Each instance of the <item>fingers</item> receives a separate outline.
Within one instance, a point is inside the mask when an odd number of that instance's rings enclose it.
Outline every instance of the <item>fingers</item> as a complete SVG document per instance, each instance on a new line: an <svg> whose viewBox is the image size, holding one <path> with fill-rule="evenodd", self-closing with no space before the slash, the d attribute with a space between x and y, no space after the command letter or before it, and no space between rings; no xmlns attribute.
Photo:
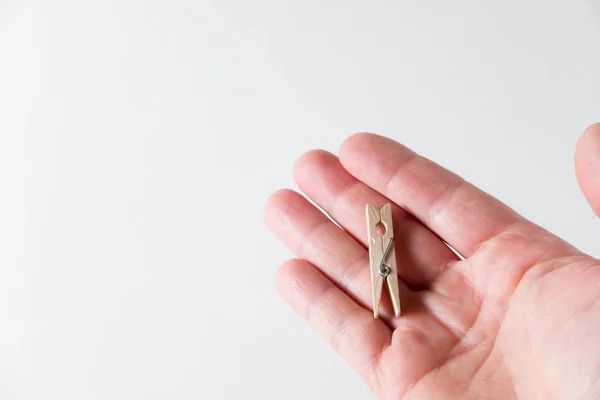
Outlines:
<svg viewBox="0 0 600 400"><path fill-rule="evenodd" d="M380 207L391 201L357 179L345 170L335 155L325 151L311 151L300 158L296 164L294 174L296 182L302 191L323 209L338 223L365 246L367 245L365 205L370 203ZM403 281L413 288L426 288L440 273L449 260L457 260L456 256L436 235L398 206L393 204L394 235L398 258L399 274Z"/></svg>
<svg viewBox="0 0 600 400"><path fill-rule="evenodd" d="M384 347L391 342L391 332L387 326L379 320L375 320L371 312L361 307L336 286L311 264L303 260L291 260L283 265L280 269L277 276L277 286L282 296L292 307L297 312L305 318L318 333L326 339L355 370L368 382L372 382L379 355Z"/></svg>
<svg viewBox="0 0 600 400"><path fill-rule="evenodd" d="M520 216L504 204L465 181L458 176L394 141L374 134L358 134L349 138L342 146L340 152L340 162L353 175L390 199L415 216L443 239L465 256L472 255L479 245L518 223L522 220Z"/></svg>
<svg viewBox="0 0 600 400"><path fill-rule="evenodd" d="M577 145L575 159L576 172L578 181L580 187L595 213L600 217L600 124L596 124L588 128L581 136Z"/></svg>
<svg viewBox="0 0 600 400"><path fill-rule="evenodd" d="M368 251L346 232L339 228L320 211L299 194L289 190L284 190L274 194L268 201L265 212L265 218L267 225L276 236L299 257L307 260L318 268L339 287L351 296L362 306L372 308L370 270L369 266ZM390 323L393 314L387 296L381 306L380 313L381 318ZM401 283L400 287L401 297L406 296L408 289Z"/></svg>

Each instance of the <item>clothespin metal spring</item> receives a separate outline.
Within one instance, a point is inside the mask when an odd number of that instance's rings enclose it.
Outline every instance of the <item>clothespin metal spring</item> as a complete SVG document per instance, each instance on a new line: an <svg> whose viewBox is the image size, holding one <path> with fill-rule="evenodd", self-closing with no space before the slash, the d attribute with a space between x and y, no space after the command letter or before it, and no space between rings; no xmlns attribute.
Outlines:
<svg viewBox="0 0 600 400"><path fill-rule="evenodd" d="M381 276L385 279L390 274L391 270L391 269L385 262L386 259L393 244L393 237L389 239L389 240L385 250L379 266L379 272Z"/></svg>

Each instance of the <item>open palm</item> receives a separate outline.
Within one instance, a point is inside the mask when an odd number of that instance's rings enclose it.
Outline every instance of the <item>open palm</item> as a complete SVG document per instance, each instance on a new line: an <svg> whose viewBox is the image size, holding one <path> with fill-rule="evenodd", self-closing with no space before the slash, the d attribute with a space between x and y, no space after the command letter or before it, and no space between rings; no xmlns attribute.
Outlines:
<svg viewBox="0 0 600 400"><path fill-rule="evenodd" d="M297 162L294 176L300 188L344 229L339 227L300 194L287 190L275 193L267 204L265 218L270 229L300 257L283 264L276 279L282 296L325 337L381 399L468 399L472 398L541 399L600 399L600 262L518 215L513 210L447 170L391 140L371 134L357 134L348 139L340 149L340 158L321 150L308 153ZM372 317L371 290L364 209L367 202L380 206L393 202L394 232L399 268L402 316L395 319L386 295L378 321ZM600 129L592 129L582 138L579 180L590 201L598 203L600 188L593 188L593 171L600 163L588 160L600 151ZM444 242L449 243L462 257L457 256Z"/></svg>

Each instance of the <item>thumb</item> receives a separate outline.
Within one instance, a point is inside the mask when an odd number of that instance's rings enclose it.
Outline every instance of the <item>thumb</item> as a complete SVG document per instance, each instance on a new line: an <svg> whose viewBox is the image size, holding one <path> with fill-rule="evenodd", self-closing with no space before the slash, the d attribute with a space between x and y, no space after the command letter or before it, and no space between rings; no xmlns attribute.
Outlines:
<svg viewBox="0 0 600 400"><path fill-rule="evenodd" d="M575 157L575 163L577 179L580 187L595 213L600 217L600 124L595 124L585 130L578 142Z"/></svg>

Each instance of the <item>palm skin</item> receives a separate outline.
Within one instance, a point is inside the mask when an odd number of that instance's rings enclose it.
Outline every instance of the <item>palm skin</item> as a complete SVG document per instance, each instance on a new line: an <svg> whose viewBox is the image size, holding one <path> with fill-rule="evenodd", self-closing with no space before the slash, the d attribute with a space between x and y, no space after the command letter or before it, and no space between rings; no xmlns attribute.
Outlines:
<svg viewBox="0 0 600 400"><path fill-rule="evenodd" d="M287 190L278 192L269 199L264 216L268 226L300 258L286 262L277 273L277 285L284 299L330 342L380 399L600 399L600 262L518 215L510 208L448 171L391 140L371 134L357 134L348 139L341 148L339 158L322 150L308 153L296 163L295 178L300 188L344 229L340 229L300 194ZM402 315L395 319L386 295L378 321L372 316L364 207L368 202L380 206L388 202L394 203L394 232L399 268ZM600 129L597 125L585 132L578 147L577 162L579 183L596 212L600 213ZM449 243L462 257L451 251L443 242Z"/></svg>

